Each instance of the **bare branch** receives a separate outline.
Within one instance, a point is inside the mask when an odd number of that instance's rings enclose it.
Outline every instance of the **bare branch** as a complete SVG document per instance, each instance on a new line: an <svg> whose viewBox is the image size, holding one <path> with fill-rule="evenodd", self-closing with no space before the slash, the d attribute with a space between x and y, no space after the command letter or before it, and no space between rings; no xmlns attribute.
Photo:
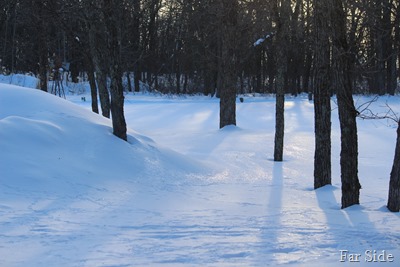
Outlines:
<svg viewBox="0 0 400 267"><path fill-rule="evenodd" d="M379 97L375 96L373 99L365 103L364 103L357 108L358 112L358 117L365 120L373 120L388 119L398 123L400 122L400 118L397 112L394 111L390 105L386 102L384 107L386 107L386 111L382 113L379 113L375 112L370 108L373 103L377 102L377 101Z"/></svg>

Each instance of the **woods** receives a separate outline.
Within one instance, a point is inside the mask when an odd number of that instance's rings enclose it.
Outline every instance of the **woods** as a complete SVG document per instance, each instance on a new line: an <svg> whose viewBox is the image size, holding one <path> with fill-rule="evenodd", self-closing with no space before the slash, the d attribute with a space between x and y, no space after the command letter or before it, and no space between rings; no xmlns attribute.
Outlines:
<svg viewBox="0 0 400 267"><path fill-rule="evenodd" d="M222 10L218 1L208 0L177 1L173 0L125 0L120 2L119 23L123 28L119 34L120 42L121 63L120 68L130 83L125 83L124 90L138 90L141 82L146 83L149 89L165 93L194 93L215 94L218 84L219 62L220 14L230 10ZM243 93L274 93L280 67L287 70L284 80L285 92L293 95L314 90L313 77L315 73L314 37L317 26L313 20L315 5L312 0L278 1L283 9L286 4L287 36L286 44L280 45L271 38L257 46L253 45L256 40L270 33L274 33L282 22L280 16L276 16L276 1L237 1L237 7L234 48L237 60L235 64L234 79L236 91ZM98 40L104 33L101 17L97 15L96 2L71 0L65 1L31 1L5 0L0 5L0 17L1 33L0 37L1 67L3 72L32 72L38 75L51 58L56 55L71 63L71 80L76 79L80 72L86 72L91 68L84 62L87 51L94 48L88 37L90 33L97 35L94 39L99 47L103 45ZM400 38L399 21L400 13L398 1L391 0L371 1L351 1L343 2L346 16L346 36L349 46L349 55L355 67L350 74L355 92L361 93L394 94L399 73L399 42ZM279 52L288 51L286 60L279 59Z"/></svg>
<svg viewBox="0 0 400 267"><path fill-rule="evenodd" d="M220 128L229 125L236 125L236 94L272 93L276 95L276 117L274 161L283 161L284 141L284 112L285 94L309 93L314 99L315 122L314 189L331 183L331 96L336 94L341 128L341 157L342 209L358 203L361 186L358 177L358 143L356 118L359 114L354 105L353 94L395 94L399 91L400 68L400 3L394 0L366 1L262 0L223 0L192 0L184 1L168 0L36 1L5 0L0 3L0 69L3 74L16 73L30 73L40 78L40 89L48 92L47 83L57 60L69 64L67 79L75 83L81 75L90 82L92 97L92 110L108 118L112 118L114 135L127 141L127 128L124 116L124 93L144 91L179 94L204 94L220 98ZM398 201L398 181L394 178L391 183ZM396 161L391 175L398 178ZM98 95L100 102L100 109L96 99Z"/></svg>

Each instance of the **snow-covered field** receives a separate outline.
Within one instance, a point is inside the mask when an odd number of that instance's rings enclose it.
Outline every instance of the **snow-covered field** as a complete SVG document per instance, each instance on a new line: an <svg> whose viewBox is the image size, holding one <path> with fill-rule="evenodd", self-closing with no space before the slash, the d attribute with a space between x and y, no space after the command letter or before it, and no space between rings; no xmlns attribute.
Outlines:
<svg viewBox="0 0 400 267"><path fill-rule="evenodd" d="M303 96L287 99L284 163L272 162L274 131L274 97L245 97L244 103L237 102L237 127L218 128L219 103L217 99L199 96L187 97L142 95L126 95L125 111L129 130L129 144L113 137L110 121L90 111L90 96L86 93L86 102L81 100L82 95L68 95L66 100L35 90L0 83L0 266L278 266L400 266L400 214L387 212L386 206L390 171L393 161L396 129L391 121L359 121L359 175L362 186L361 205L340 210L340 174L339 170L340 134L336 109L333 113L333 156L333 185L313 191L313 104ZM396 111L400 111L400 97L381 97L372 107L381 111L386 101ZM372 98L360 97L355 99L359 105ZM349 263L349 258L361 261Z"/></svg>

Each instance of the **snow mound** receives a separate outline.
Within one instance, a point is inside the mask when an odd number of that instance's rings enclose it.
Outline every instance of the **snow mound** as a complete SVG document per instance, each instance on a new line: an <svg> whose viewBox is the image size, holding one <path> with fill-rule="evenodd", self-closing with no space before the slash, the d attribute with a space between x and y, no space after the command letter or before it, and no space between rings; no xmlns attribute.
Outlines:
<svg viewBox="0 0 400 267"><path fill-rule="evenodd" d="M63 99L39 90L26 89L16 86L2 84L0 88L0 145L2 152L0 156L0 161L3 165L0 171L0 176L7 180L7 185L12 186L35 188L40 191L51 188L57 192L65 192L65 185L73 181L122 180L154 179L175 179L175 172L197 172L204 167L194 161L175 152L159 146L151 139L132 130L128 130L128 143L112 135L111 121Z"/></svg>

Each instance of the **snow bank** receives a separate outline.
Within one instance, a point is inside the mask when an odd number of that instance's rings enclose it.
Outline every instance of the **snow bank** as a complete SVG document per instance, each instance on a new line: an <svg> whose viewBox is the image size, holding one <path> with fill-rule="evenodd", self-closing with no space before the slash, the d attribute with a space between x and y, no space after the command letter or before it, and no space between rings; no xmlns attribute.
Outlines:
<svg viewBox="0 0 400 267"><path fill-rule="evenodd" d="M2 150L0 160L5 167L0 169L2 179L6 179L8 186L16 182L20 186L45 190L52 186L60 192L65 192L65 184L73 181L119 179L140 179L140 177L148 177L148 173L158 168L160 172L164 169L169 169L172 163L175 169L182 169L193 171L199 169L195 162L183 157L177 153L161 147L154 143L151 139L129 130L128 144L112 135L111 121L70 102L39 90L31 90L9 85L0 85L0 146Z"/></svg>

